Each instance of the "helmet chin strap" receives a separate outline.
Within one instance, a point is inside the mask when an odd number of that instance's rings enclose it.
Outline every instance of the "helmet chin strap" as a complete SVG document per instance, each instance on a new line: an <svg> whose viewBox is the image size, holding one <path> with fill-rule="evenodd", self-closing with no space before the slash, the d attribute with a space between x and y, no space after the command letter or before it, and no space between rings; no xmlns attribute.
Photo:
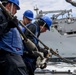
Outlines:
<svg viewBox="0 0 76 75"><path fill-rule="evenodd" d="M40 30L40 33L46 24L45 22L44 24Z"/></svg>
<svg viewBox="0 0 76 75"><path fill-rule="evenodd" d="M10 13L12 14L13 8L13 2L11 5L11 9Z"/></svg>

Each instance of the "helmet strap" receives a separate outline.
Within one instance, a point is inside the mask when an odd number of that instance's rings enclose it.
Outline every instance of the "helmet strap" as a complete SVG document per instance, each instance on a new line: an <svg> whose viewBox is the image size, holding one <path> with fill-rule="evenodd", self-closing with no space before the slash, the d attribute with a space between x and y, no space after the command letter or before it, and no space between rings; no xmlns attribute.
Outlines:
<svg viewBox="0 0 76 75"><path fill-rule="evenodd" d="M46 24L45 22L40 30L41 33L42 30Z"/></svg>
<svg viewBox="0 0 76 75"><path fill-rule="evenodd" d="M10 13L12 14L13 8L13 3L11 3L11 9Z"/></svg>

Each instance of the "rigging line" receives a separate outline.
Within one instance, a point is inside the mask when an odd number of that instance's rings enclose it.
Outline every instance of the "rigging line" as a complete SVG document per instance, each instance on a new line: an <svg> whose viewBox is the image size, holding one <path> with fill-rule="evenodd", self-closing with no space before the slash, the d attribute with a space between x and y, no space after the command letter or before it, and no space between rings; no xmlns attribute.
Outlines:
<svg viewBox="0 0 76 75"><path fill-rule="evenodd" d="M45 45L42 41L37 38L29 29L18 20L20 24L28 30L40 43L48 50L49 50L49 47ZM5 7L0 3L0 7L4 10L9 17L11 19L16 18L10 14L9 11L7 11ZM69 62L73 64L74 64L74 62L67 60L63 58L53 50L50 48L50 52L64 60ZM26 36L22 33L21 29L16 25L17 28L22 35L26 41L27 41L27 40Z"/></svg>
<svg viewBox="0 0 76 75"><path fill-rule="evenodd" d="M74 66L76 66L73 64L76 64L76 63L71 61L64 58L63 58L53 50L45 45L45 44L34 35L24 24L20 24L25 28L37 39L46 49L50 50L51 53L64 60L65 62L70 63Z"/></svg>

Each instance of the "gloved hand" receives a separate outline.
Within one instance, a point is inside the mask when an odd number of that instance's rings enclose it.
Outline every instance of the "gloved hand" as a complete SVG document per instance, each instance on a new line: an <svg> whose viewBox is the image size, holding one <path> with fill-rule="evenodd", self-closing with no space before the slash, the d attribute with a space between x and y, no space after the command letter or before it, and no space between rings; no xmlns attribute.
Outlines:
<svg viewBox="0 0 76 75"><path fill-rule="evenodd" d="M47 64L45 63L39 67L42 69L43 69L47 67Z"/></svg>
<svg viewBox="0 0 76 75"><path fill-rule="evenodd" d="M16 17L12 18L14 19L8 21L8 27L12 28L16 27L17 24L18 26L18 21Z"/></svg>
<svg viewBox="0 0 76 75"><path fill-rule="evenodd" d="M46 62L47 59L45 57L42 61L41 57L38 57L36 62L36 66L39 68L43 69L46 68L47 65Z"/></svg>
<svg viewBox="0 0 76 75"><path fill-rule="evenodd" d="M48 53L48 50L41 47L38 47L38 50L44 54L44 57L46 57Z"/></svg>
<svg viewBox="0 0 76 75"><path fill-rule="evenodd" d="M36 56L37 54L38 56L36 59L36 65L39 69L40 67L40 65L46 61L44 60L43 62L44 56L42 52L37 52Z"/></svg>
<svg viewBox="0 0 76 75"><path fill-rule="evenodd" d="M38 58L37 56L36 63L36 67L39 68L40 68L41 63L42 61L40 55Z"/></svg>
<svg viewBox="0 0 76 75"><path fill-rule="evenodd" d="M49 51L50 50L45 49L43 49L44 57L47 58L52 55L51 54Z"/></svg>
<svg viewBox="0 0 76 75"><path fill-rule="evenodd" d="M44 49L43 54L44 52L44 57L47 57L48 53L48 50Z"/></svg>

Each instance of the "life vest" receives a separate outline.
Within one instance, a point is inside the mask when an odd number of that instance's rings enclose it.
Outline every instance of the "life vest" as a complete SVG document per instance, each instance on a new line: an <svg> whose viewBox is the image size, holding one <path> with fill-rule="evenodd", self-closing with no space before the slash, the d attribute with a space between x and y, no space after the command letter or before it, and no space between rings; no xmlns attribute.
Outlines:
<svg viewBox="0 0 76 75"><path fill-rule="evenodd" d="M36 30L34 35L37 37L38 36L38 32L39 32L38 28L36 24L34 24L30 23L26 25L27 29L31 24L34 25L36 28ZM21 26L20 27L23 33L26 31L26 28L25 28ZM38 40L33 36L34 42L36 44L38 44Z"/></svg>

